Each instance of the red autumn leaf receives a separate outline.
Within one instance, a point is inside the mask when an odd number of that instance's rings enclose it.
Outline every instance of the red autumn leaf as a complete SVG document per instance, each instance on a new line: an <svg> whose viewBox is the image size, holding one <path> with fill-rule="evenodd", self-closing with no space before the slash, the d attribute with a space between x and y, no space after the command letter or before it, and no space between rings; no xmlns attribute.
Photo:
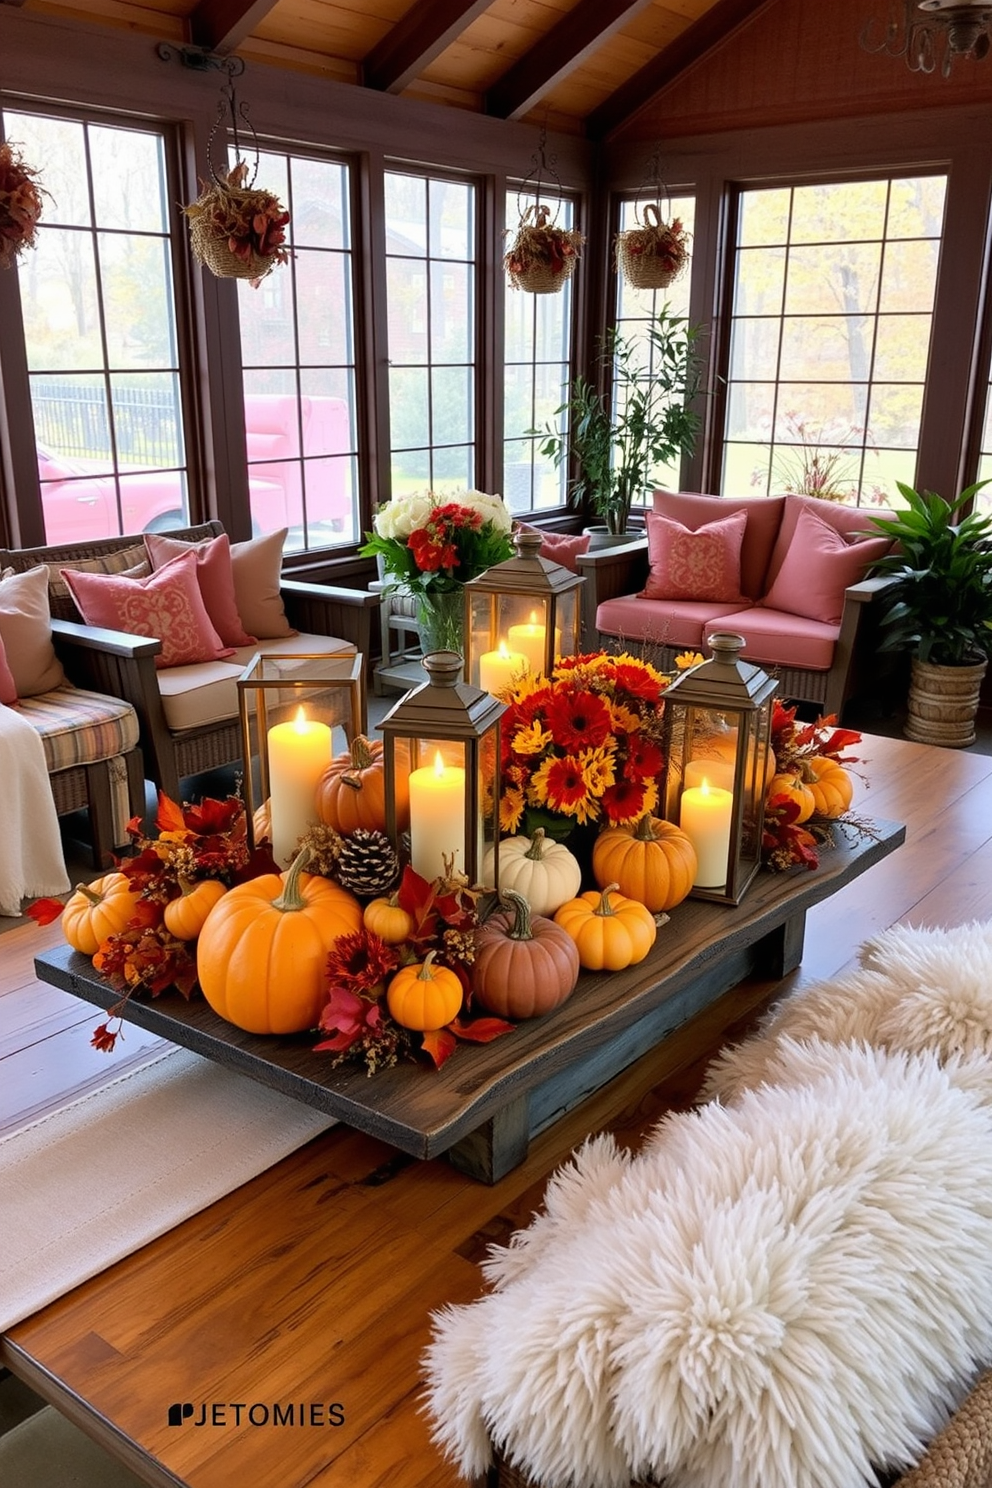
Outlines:
<svg viewBox="0 0 992 1488"><path fill-rule="evenodd" d="M188 805L181 813L186 829L202 836L227 835L242 836L246 834L246 823L244 803L239 797L230 796L225 800L207 798L198 804Z"/></svg>
<svg viewBox="0 0 992 1488"><path fill-rule="evenodd" d="M506 1033L514 1031L516 1025L494 1017L486 1017L472 1020L466 1023L457 1018L448 1025L449 1029L460 1039L471 1042L486 1043Z"/></svg>
<svg viewBox="0 0 992 1488"><path fill-rule="evenodd" d="M55 921L62 913L64 906L61 901L51 898L41 898L26 907L25 915L31 918L40 926L45 926Z"/></svg>
<svg viewBox="0 0 992 1488"><path fill-rule="evenodd" d="M257 877L269 874L277 874L281 871L273 856L271 843L266 838L265 842L255 847L249 856L247 864L233 873L232 878L234 883L241 883Z"/></svg>
<svg viewBox="0 0 992 1488"><path fill-rule="evenodd" d="M422 1033L422 1048L429 1056L438 1070L446 1061L455 1051L457 1047L457 1041L453 1033L448 1028Z"/></svg>

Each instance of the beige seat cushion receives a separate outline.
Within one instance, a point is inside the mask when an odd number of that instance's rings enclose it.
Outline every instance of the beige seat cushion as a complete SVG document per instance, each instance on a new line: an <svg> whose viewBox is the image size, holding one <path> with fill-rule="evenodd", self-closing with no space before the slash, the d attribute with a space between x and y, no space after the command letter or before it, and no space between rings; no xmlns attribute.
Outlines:
<svg viewBox="0 0 992 1488"><path fill-rule="evenodd" d="M239 718L237 681L256 654L277 654L312 653L328 655L338 652L354 654L355 647L341 638L301 634L258 642L257 646L239 648L230 659L171 668L156 673L167 723L171 731L176 732Z"/></svg>

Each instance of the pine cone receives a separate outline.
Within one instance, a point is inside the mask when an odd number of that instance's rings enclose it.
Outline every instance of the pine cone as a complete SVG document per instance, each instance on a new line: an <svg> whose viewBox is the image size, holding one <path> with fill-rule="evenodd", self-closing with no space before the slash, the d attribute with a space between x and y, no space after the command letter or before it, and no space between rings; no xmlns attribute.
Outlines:
<svg viewBox="0 0 992 1488"><path fill-rule="evenodd" d="M382 832L358 828L348 836L343 838L330 875L340 884L359 896L375 896L385 893L395 882L399 873L399 859L388 838Z"/></svg>

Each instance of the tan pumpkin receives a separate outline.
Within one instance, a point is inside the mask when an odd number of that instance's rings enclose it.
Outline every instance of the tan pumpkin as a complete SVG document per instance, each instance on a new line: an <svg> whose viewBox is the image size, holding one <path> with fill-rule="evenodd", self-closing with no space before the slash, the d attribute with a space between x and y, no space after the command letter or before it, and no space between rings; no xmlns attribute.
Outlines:
<svg viewBox="0 0 992 1488"><path fill-rule="evenodd" d="M357 829L384 831L386 827L386 809L383 754L383 744L358 734L347 752L336 757L318 782L316 793L316 808L321 821L347 837ZM408 776L406 770L398 769L396 779L396 813L398 830L405 830L409 824Z"/></svg>
<svg viewBox="0 0 992 1488"><path fill-rule="evenodd" d="M266 874L234 886L213 907L204 924L197 945L197 972L204 998L221 1018L251 1033L276 1034L299 1032L316 1027L327 996L325 966L328 952L340 936L358 931L362 925L362 907L350 892L327 879L302 871L309 854L303 849L285 874Z"/></svg>
<svg viewBox="0 0 992 1488"><path fill-rule="evenodd" d="M89 884L79 884L66 902L61 919L63 934L68 944L85 955L92 957L104 941L124 928L134 915L141 897L132 891L131 881L122 873L115 871L98 878Z"/></svg>
<svg viewBox="0 0 992 1488"><path fill-rule="evenodd" d="M610 883L601 892L588 891L563 905L556 913L555 920L575 941L582 966L589 970L620 970L639 963L648 953L656 939L657 927L650 911L641 903L618 893L616 883Z"/></svg>
<svg viewBox="0 0 992 1488"><path fill-rule="evenodd" d="M521 835L505 838L498 844L499 888L524 896L534 914L544 916L550 915L566 901L579 893L583 871L573 853L564 845L548 838L542 828L537 828L531 837ZM482 883L486 887L493 887L495 880L496 849L490 846L484 855Z"/></svg>
<svg viewBox="0 0 992 1488"><path fill-rule="evenodd" d="M515 1020L544 1015L563 1003L575 988L580 970L578 947L564 928L545 916L531 914L531 906L522 894L500 891L500 904L507 906L488 916L475 933L475 957L472 969L473 992L481 1005L498 1016Z"/></svg>
<svg viewBox="0 0 992 1488"><path fill-rule="evenodd" d="M815 757L808 761L808 768L813 778L807 783L815 803L815 814L832 819L839 817L851 806L854 792L854 782L849 772L836 760L826 757Z"/></svg>
<svg viewBox="0 0 992 1488"><path fill-rule="evenodd" d="M414 927L413 917L399 905L397 895L374 898L364 907L363 918L365 927L388 945L399 945L410 936Z"/></svg>
<svg viewBox="0 0 992 1488"><path fill-rule="evenodd" d="M387 1005L392 1018L402 1026L415 1031L435 1031L449 1024L460 1012L463 999L462 982L450 968L433 963L435 952L431 949L423 962L405 966L395 973L387 988Z"/></svg>
<svg viewBox="0 0 992 1488"><path fill-rule="evenodd" d="M263 840L272 841L271 816L271 802L267 799L253 812L252 823L253 841L256 845Z"/></svg>
<svg viewBox="0 0 992 1488"><path fill-rule="evenodd" d="M179 940L193 941L199 936L207 916L213 907L227 892L226 886L218 880L214 879L184 884L181 895L167 904L163 913L163 919L167 929Z"/></svg>
<svg viewBox="0 0 992 1488"><path fill-rule="evenodd" d="M777 773L772 779L767 792L767 799L782 795L795 802L799 807L799 813L796 823L803 823L813 815L816 803L813 793L798 773L786 771Z"/></svg>
<svg viewBox="0 0 992 1488"><path fill-rule="evenodd" d="M697 854L691 841L681 827L646 814L636 826L615 826L604 829L596 838L592 853L592 869L597 884L602 888L608 883L616 883L621 894L638 901L653 913L667 911L682 902L691 891L698 867Z"/></svg>

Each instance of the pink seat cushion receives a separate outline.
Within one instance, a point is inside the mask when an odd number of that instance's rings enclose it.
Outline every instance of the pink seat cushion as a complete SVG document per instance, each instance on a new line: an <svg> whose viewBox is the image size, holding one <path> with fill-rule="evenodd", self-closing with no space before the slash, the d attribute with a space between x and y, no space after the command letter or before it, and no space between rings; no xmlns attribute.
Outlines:
<svg viewBox="0 0 992 1488"><path fill-rule="evenodd" d="M16 685L8 661L2 638L0 636L0 704L12 705L18 701Z"/></svg>
<svg viewBox="0 0 992 1488"><path fill-rule="evenodd" d="M154 533L146 533L143 538L153 570L160 569L177 556L192 551L196 557L198 583L207 613L224 646L236 647L255 644L256 638L245 631L236 604L230 540L226 533L204 542L193 543Z"/></svg>
<svg viewBox="0 0 992 1488"><path fill-rule="evenodd" d="M120 575L94 574L63 569L62 574L86 623L136 635L160 638L161 650L154 658L159 669L228 657L234 648L224 647L206 612L197 577L196 553L188 552L177 557L145 579L130 579Z"/></svg>
<svg viewBox="0 0 992 1488"><path fill-rule="evenodd" d="M640 641L662 645L700 649L705 637L713 628L713 623L727 614L739 612L740 604L718 604L688 601L651 601L636 595L627 595L603 602L597 609L596 628L602 634L615 636L629 642Z"/></svg>
<svg viewBox="0 0 992 1488"><path fill-rule="evenodd" d="M675 493L657 489L653 494L653 511L693 529L740 511L746 512L747 522L740 552L741 592L747 599L758 600L764 592L766 575L784 510L786 498L782 496L758 498L729 498L697 493Z"/></svg>
<svg viewBox="0 0 992 1488"><path fill-rule="evenodd" d="M827 522L811 508L805 507L798 511L792 539L763 602L769 609L782 611L832 625L840 625L845 589L863 579L870 565L889 550L890 542L882 536L853 540Z"/></svg>
<svg viewBox="0 0 992 1488"><path fill-rule="evenodd" d="M741 510L693 529L657 512L647 512L646 519L650 572L642 595L647 599L736 603L741 601L741 548L747 521L747 514Z"/></svg>
<svg viewBox="0 0 992 1488"><path fill-rule="evenodd" d="M720 622L723 629L743 635L745 642L743 654L745 660L768 667L783 666L815 671L830 670L840 627L772 609L760 604L726 617Z"/></svg>
<svg viewBox="0 0 992 1488"><path fill-rule="evenodd" d="M588 534L575 534L548 532L520 521L517 525L519 530L530 532L540 532L542 540L539 556L557 564L573 572L577 572L576 557L588 551L590 538Z"/></svg>

